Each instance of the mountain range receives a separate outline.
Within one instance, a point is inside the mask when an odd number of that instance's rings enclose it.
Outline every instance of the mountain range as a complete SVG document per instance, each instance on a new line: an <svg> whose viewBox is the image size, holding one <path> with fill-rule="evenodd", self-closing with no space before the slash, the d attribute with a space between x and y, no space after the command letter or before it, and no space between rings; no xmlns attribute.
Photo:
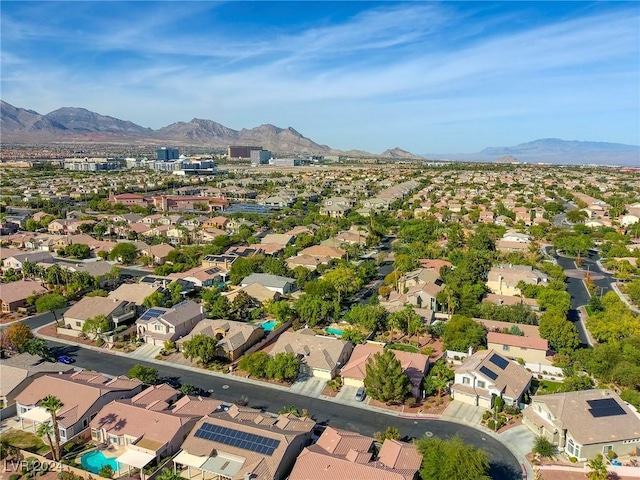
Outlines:
<svg viewBox="0 0 640 480"><path fill-rule="evenodd" d="M509 147L489 147L477 153L465 154L444 154L433 153L416 155L398 147L376 154L356 150L342 151L317 143L301 134L292 127L282 128L269 124L249 129L234 130L211 120L195 118L188 122L177 122L156 130L140 126L135 123L96 113L83 108L64 107L43 115L35 111L16 107L0 99L0 128L2 143L37 143L60 142L130 144L148 143L154 145L226 147L230 145L256 145L278 153L299 153L340 154L358 156L376 156L399 159L426 159L461 161L494 161L510 157L519 162L538 163L623 165L640 166L640 146L598 142L569 141L553 138L537 140Z"/></svg>

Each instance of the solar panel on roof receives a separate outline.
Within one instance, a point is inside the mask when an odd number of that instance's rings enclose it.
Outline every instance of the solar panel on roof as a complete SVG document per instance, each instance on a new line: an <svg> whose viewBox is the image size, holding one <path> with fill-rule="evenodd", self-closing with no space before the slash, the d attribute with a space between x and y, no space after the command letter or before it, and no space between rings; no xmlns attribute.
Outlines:
<svg viewBox="0 0 640 480"><path fill-rule="evenodd" d="M497 366L501 369L504 370L509 363L508 360L505 359L501 357L494 353L490 358L490 362Z"/></svg>
<svg viewBox="0 0 640 480"><path fill-rule="evenodd" d="M478 370L481 372L485 375L493 380L495 380L498 376L497 374L485 366L483 366Z"/></svg>
<svg viewBox="0 0 640 480"><path fill-rule="evenodd" d="M266 437L216 425L211 424L204 422L194 435L195 437L209 440L255 452L271 456L275 450L279 445L281 441Z"/></svg>
<svg viewBox="0 0 640 480"><path fill-rule="evenodd" d="M165 313L165 310L163 310L151 308L144 312L143 315L139 318L142 320L148 320L152 318L160 317L161 315Z"/></svg>
<svg viewBox="0 0 640 480"><path fill-rule="evenodd" d="M604 399L586 400L590 407L589 411L594 418L598 418L622 415L625 415L626 413L622 407L618 403L615 399L611 398Z"/></svg>

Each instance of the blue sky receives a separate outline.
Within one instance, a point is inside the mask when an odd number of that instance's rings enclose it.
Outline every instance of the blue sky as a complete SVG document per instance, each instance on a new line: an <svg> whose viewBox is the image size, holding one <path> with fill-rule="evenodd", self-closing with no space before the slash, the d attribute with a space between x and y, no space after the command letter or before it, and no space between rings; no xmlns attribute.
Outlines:
<svg viewBox="0 0 640 480"><path fill-rule="evenodd" d="M251 128L266 123L292 127L313 140L337 148L378 152L397 146L416 153L476 152L487 146L506 146L546 137L640 144L640 3L636 2L351 2L1 2L1 99L43 114L64 106L80 107L154 128L194 118L208 118L234 129Z"/></svg>

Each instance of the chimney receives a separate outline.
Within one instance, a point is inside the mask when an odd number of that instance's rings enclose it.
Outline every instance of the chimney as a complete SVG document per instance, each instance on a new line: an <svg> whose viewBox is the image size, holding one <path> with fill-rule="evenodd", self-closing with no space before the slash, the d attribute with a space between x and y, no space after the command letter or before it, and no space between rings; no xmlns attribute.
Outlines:
<svg viewBox="0 0 640 480"><path fill-rule="evenodd" d="M470 346L468 350L468 354L470 357L473 353L473 348Z"/></svg>
<svg viewBox="0 0 640 480"><path fill-rule="evenodd" d="M244 480L251 480L253 476L252 473L253 472L245 472L244 475Z"/></svg>

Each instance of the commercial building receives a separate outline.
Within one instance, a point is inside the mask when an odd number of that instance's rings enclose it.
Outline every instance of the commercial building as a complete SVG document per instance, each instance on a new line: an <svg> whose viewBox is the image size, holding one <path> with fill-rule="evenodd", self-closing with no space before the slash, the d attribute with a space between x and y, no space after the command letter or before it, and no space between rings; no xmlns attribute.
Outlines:
<svg viewBox="0 0 640 480"><path fill-rule="evenodd" d="M115 159L101 158L91 158L85 157L83 158L66 158L63 163L64 169L74 171L109 171L121 168L121 162Z"/></svg>
<svg viewBox="0 0 640 480"><path fill-rule="evenodd" d="M251 150L250 153L251 165L254 166L264 164L268 164L271 157L271 152L267 150Z"/></svg>
<svg viewBox="0 0 640 480"><path fill-rule="evenodd" d="M158 160L162 161L175 160L179 158L179 150L176 148L162 147L156 151L157 157Z"/></svg>
<svg viewBox="0 0 640 480"><path fill-rule="evenodd" d="M251 151L255 150L259 151L263 150L261 146L228 146L228 158L251 158Z"/></svg>

